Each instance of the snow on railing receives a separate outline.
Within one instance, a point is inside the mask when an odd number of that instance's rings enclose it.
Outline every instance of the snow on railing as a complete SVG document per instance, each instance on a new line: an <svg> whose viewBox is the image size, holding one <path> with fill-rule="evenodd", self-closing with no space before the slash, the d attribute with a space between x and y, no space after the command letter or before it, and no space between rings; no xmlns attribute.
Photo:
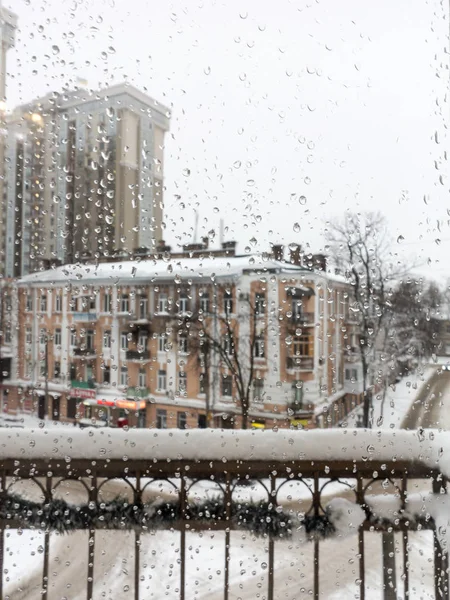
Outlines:
<svg viewBox="0 0 450 600"><path fill-rule="evenodd" d="M287 430L269 431L208 429L204 430L102 429L87 428L83 430L46 427L45 429L0 429L0 459L85 459L138 460L233 461L237 460L256 461L380 461L418 463L450 476L450 433L432 430L407 431L403 430L386 431L351 429L297 431Z"/></svg>

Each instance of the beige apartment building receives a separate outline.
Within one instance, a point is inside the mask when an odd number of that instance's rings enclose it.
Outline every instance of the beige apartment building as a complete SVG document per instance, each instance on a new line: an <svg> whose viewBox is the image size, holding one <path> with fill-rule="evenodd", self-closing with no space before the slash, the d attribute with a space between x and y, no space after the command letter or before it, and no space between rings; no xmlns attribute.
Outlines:
<svg viewBox="0 0 450 600"><path fill-rule="evenodd" d="M145 248L153 251L161 239L164 165L164 137L169 128L170 110L131 85L120 84L98 91L81 88L63 93L53 93L16 108L7 115L5 191L3 198L3 229L0 245L3 274L7 277L18 277L40 269L42 265L71 264L82 258L95 259Z"/></svg>
<svg viewBox="0 0 450 600"><path fill-rule="evenodd" d="M10 413L44 411L54 419L97 425L126 423L137 427L241 427L242 405L238 379L231 359L235 350L243 380L251 387L248 425L254 427L324 427L336 424L361 400L358 377L360 367L350 349L355 346L355 327L349 322L348 284L341 278L299 263L294 252L287 261L277 254L235 256L233 244L228 243L218 252L199 247L171 257L88 264L67 265L29 275L11 283L4 294L4 306L9 308L10 324L1 350L11 355L10 378L4 382L2 396L3 410ZM210 340L207 361L205 346L197 343Z"/></svg>

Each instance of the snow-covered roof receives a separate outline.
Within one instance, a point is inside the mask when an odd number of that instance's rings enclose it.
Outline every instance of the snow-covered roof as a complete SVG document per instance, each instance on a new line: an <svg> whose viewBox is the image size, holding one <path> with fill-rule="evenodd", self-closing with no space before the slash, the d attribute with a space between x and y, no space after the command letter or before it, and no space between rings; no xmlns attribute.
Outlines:
<svg viewBox="0 0 450 600"><path fill-rule="evenodd" d="M399 461L416 462L440 470L446 476L450 476L450 433L434 430L423 431L342 429L301 431L287 430L269 431L207 429L181 430L136 429L126 430L108 428L100 431L88 431L50 427L42 429L0 430L0 459L22 459L37 460L41 459L62 460L66 457L94 460L100 456L104 459L131 460L191 460L226 461L239 460L268 461L272 460L291 461L330 461L330 467L333 461Z"/></svg>
<svg viewBox="0 0 450 600"><path fill-rule="evenodd" d="M109 285L120 284L134 284L151 283L157 281L173 281L177 279L186 280L190 279L199 281L219 278L232 279L240 276L245 272L265 273L274 272L289 274L307 279L313 279L315 273L305 268L270 259L265 259L260 255L231 256L227 257L211 255L203 258L198 257L172 258L168 260L146 259L94 264L82 264L66 265L28 275L19 280L19 285L37 285L56 286L70 283L74 285L105 283Z"/></svg>

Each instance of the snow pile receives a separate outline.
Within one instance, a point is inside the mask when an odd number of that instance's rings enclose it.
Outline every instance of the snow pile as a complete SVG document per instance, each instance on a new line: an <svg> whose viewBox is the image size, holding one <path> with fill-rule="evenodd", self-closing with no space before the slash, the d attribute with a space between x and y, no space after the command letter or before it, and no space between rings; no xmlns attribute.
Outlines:
<svg viewBox="0 0 450 600"><path fill-rule="evenodd" d="M134 460L202 460L227 462L233 460L274 461L330 461L330 467L334 461L405 461L409 463L420 463L432 468L439 468L445 476L450 476L450 433L432 430L407 431L403 430L383 431L355 429L316 430L296 431L288 430L268 431L207 429L203 430L141 430L107 429L103 430L85 429L46 428L42 429L0 429L0 459L107 459L127 461Z"/></svg>
<svg viewBox="0 0 450 600"><path fill-rule="evenodd" d="M327 504L325 511L330 521L335 528L337 535L341 537L356 533L365 520L366 519L366 515L363 509L357 504L355 504L343 498L334 498Z"/></svg>

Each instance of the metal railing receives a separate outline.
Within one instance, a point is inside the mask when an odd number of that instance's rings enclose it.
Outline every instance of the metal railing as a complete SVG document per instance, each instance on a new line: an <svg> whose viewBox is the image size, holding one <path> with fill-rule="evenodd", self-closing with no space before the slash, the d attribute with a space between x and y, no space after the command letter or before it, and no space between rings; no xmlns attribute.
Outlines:
<svg viewBox="0 0 450 600"><path fill-rule="evenodd" d="M336 487L334 494L361 507L366 514L363 523L354 529L352 549L339 541L339 550L346 562L352 563L352 590L345 597L366 598L366 568L374 569L374 555L366 546L370 536L379 536L388 550L379 573L384 582L383 598L412 597L411 576L414 568L409 536L416 531L430 531L432 564L425 558L419 568L434 570L434 592L436 598L448 598L448 560L441 547L431 518L412 519L402 515L408 500L409 485L414 492L419 481L440 493L445 491L446 482L439 472L412 460L309 460L253 460L247 457L237 460L137 460L102 458L101 447L95 459L24 458L0 460L1 501L0 516L0 597L8 593L4 568L6 530L35 529L42 534L40 585L39 597L48 600L56 575L50 565L52 546L60 536L52 531L85 531L83 555L87 562L84 578L87 600L100 593L95 584L104 569L101 530L114 530L119 546L125 530L131 537L125 568L127 596L136 600L150 597L149 589L156 584L148 576L152 568L152 547L164 548L164 540L158 547L156 538L166 530L178 535L170 561L172 567L166 581L173 586L171 597L185 600L191 597L195 579L208 576L208 560L203 574L190 571L194 541L210 532L223 551L215 576L221 578L220 595L225 600L239 596L239 585L246 581L245 572L233 573L232 553L245 539L234 534L237 529L249 532L248 538L261 537L262 556L255 582L255 597L280 598L287 582L278 576L277 551L286 551L286 539L296 535L295 528L302 522L306 537L303 550L294 543L290 575L298 589L304 589L307 597L324 597L323 583L334 568L328 565L322 554L330 524L325 506L330 483ZM377 518L370 512L368 496L376 493L398 497L399 509L391 519ZM74 486L85 495L81 509L65 505L67 486ZM29 501L31 487L35 488L40 501ZM25 483L26 494L20 495L20 483ZM201 498L208 498L208 505L201 505ZM146 547L145 536L154 541ZM151 430L149 440L155 437Z"/></svg>
<svg viewBox="0 0 450 600"><path fill-rule="evenodd" d="M299 326L302 325L315 325L315 316L314 312L302 312L300 313L292 313L289 319L290 324Z"/></svg>
<svg viewBox="0 0 450 600"><path fill-rule="evenodd" d="M286 368L289 370L312 370L314 367L314 357L310 356L287 356L286 359Z"/></svg>
<svg viewBox="0 0 450 600"><path fill-rule="evenodd" d="M140 361L149 360L150 358L150 352L147 350L140 351L138 350L127 350L126 353L126 360L129 361Z"/></svg>

